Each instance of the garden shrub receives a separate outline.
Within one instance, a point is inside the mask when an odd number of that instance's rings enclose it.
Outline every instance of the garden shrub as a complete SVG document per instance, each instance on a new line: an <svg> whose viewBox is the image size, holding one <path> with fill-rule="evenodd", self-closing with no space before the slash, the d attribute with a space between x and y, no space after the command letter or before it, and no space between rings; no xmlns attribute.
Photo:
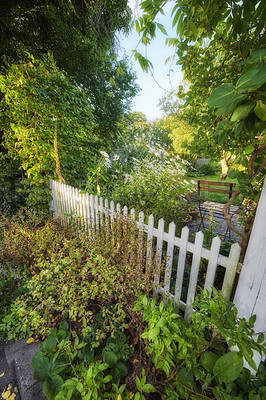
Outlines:
<svg viewBox="0 0 266 400"><path fill-rule="evenodd" d="M214 288L212 296L207 292L197 296L193 306L196 311L192 315L192 324L187 324L170 302L149 299L144 293L151 293L153 270L147 270L138 257L137 248L140 239L136 230L134 242L131 235L133 227L121 220L109 227L115 235L115 241L108 230L103 230L90 237L85 235L76 224L65 229L51 219L44 224L24 210L20 215L11 219L3 217L1 221L1 238L4 244L0 249L1 261L1 273L4 278L0 288L1 300L0 333L2 338L16 339L30 334L29 342L45 339L33 361L35 378L43 381L43 391L49 400L76 399L80 400L97 399L143 400L148 399L182 400L206 398L220 400L264 400L266 385L265 365L261 364L256 377L252 377L249 370L244 367L243 358L255 369L252 350L263 353L266 349L262 342L264 338L261 334L256 343L252 338L255 319L253 315L249 321L237 318L237 311L233 304L224 300ZM20 249L18 243L29 237L28 244ZM239 352L228 350L233 346L238 346Z"/></svg>

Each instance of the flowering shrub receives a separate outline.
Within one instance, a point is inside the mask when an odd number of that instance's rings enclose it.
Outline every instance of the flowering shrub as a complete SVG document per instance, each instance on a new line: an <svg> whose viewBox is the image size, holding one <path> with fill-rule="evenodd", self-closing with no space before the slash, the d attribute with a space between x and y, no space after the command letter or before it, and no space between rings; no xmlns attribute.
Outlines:
<svg viewBox="0 0 266 400"><path fill-rule="evenodd" d="M138 211L143 211L147 214L153 214L157 219L164 218L169 224L172 220L181 227L183 222L191 219L189 214L194 205L188 204L187 198L194 188L193 183L185 180L186 168L186 162L178 157L172 157L168 152L159 146L151 145L148 141L146 137L143 138L137 138L135 142L119 148L114 153L110 154L105 151L100 152L101 155L94 173L90 175L86 189L91 193L100 195L106 197L130 208L134 208Z"/></svg>

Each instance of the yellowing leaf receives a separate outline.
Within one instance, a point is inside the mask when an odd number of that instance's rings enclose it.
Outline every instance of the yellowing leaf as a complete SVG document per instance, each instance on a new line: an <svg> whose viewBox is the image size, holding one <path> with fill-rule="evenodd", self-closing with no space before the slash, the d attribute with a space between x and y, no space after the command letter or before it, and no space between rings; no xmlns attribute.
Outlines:
<svg viewBox="0 0 266 400"><path fill-rule="evenodd" d="M4 376L5 372L4 372L0 374L0 378Z"/></svg>
<svg viewBox="0 0 266 400"><path fill-rule="evenodd" d="M117 399L118 400L122 400L122 398L120 394L118 394Z"/></svg>
<svg viewBox="0 0 266 400"><path fill-rule="evenodd" d="M30 344L34 342L35 341L34 338L30 338L27 340L27 344Z"/></svg>
<svg viewBox="0 0 266 400"><path fill-rule="evenodd" d="M6 400L9 400L10 394L11 396L11 391L9 390L7 391L2 394L2 398Z"/></svg>

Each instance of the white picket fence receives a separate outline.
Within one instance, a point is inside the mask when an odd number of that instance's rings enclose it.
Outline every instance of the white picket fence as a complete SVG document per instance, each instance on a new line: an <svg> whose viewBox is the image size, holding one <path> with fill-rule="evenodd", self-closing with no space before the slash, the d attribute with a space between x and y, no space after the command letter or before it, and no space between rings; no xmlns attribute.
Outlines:
<svg viewBox="0 0 266 400"><path fill-rule="evenodd" d="M196 234L194 243L189 242L189 227L182 228L181 238L175 236L175 222L170 223L167 233L164 229L164 220L160 218L157 229L154 225L154 218L151 214L148 218L148 224L144 224L145 218L144 212L140 212L137 219L135 209L128 210L126 206L122 209L120 205L86 193L82 193L77 189L51 179L50 184L53 199L51 205L55 217L67 222L73 217L91 236L95 230L100 230L110 220L112 224L118 215L134 221L139 231L139 250L145 260L147 268L152 265L152 253L155 253L155 259L154 294L160 294L173 300L175 306L180 308L184 311L186 320L190 320L192 312L192 306L197 289L199 271L202 260L208 260L204 288L211 292L216 276L217 267L221 266L225 270L221 289L225 298L229 299L231 294L236 274L241 249L237 243L231 245L229 256L227 257L220 254L221 240L217 237L213 238L210 251L203 247L204 234L200 231ZM181 300L181 295L184 282L184 275L187 253L192 253L192 260L187 290L186 301ZM174 286L174 290L170 289L170 284L172 277L173 259L178 250L178 262ZM164 279L161 279L161 269L164 265ZM166 248L166 257L163 257L163 248Z"/></svg>

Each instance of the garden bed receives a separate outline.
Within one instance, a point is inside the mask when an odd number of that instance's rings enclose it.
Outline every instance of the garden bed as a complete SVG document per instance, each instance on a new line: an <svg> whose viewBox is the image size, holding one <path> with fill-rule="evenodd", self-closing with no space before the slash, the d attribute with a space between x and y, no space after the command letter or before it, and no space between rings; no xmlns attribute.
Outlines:
<svg viewBox="0 0 266 400"><path fill-rule="evenodd" d="M29 335L31 339L44 341L33 362L36 379L44 381L43 390L49 399L118 399L165 399L214 398L224 400L226 395L234 399L241 392L244 399L248 399L248 394L253 390L259 391L259 385L266 385L266 378L264 370L258 375L257 384L249 380L250 372L244 368L242 354L254 367L251 348L264 349L251 339L253 320L244 324L236 319L236 314L232 304L224 301L216 290L211 300L207 294L200 294L202 298L193 305L199 312L193 314L192 323L188 326L178 311L169 303L152 300L144 294L152 294L152 269L148 273L134 256L134 243L123 236L122 242L118 230L115 242L108 237L107 231L90 238L80 231L77 226L63 228L54 220L47 221L44 225L24 211L16 218L10 219L3 216L1 220L1 231L0 257L2 279L1 284L1 311L0 332L2 338L21 338ZM241 353L229 352L226 338L239 347ZM211 333L214 325L216 334Z"/></svg>

